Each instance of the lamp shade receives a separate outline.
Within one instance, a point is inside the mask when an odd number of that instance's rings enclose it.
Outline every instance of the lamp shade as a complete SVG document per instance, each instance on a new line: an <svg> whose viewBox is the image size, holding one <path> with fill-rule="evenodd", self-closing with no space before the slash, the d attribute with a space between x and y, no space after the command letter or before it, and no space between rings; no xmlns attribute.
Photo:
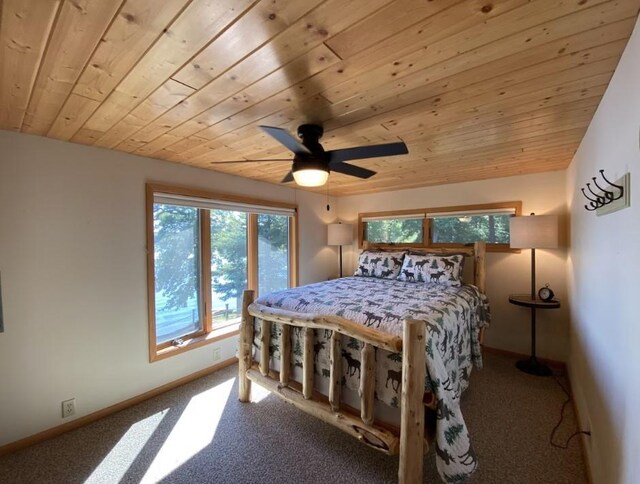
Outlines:
<svg viewBox="0 0 640 484"><path fill-rule="evenodd" d="M540 216L533 215L529 216L510 217L510 248L558 248L558 217L555 215L542 215Z"/></svg>
<svg viewBox="0 0 640 484"><path fill-rule="evenodd" d="M347 224L336 223L328 225L328 245L348 245L352 244L353 240L353 233L352 224Z"/></svg>

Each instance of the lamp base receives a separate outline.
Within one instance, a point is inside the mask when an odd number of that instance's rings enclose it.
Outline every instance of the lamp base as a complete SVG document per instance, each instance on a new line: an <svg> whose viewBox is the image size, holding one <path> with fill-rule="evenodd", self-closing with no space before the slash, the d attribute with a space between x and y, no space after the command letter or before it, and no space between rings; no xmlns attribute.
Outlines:
<svg viewBox="0 0 640 484"><path fill-rule="evenodd" d="M543 364L539 363L535 356L533 356L528 359L518 361L515 366L520 370L526 373L537 376L548 376L552 375L551 369L547 366Z"/></svg>

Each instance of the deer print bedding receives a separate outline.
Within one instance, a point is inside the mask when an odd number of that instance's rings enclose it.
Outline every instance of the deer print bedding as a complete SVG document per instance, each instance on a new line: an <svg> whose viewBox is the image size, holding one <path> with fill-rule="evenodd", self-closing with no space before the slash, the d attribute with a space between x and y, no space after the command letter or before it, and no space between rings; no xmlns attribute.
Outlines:
<svg viewBox="0 0 640 484"><path fill-rule="evenodd" d="M428 334L426 347L427 371L425 390L435 396L434 407L437 412L436 435L436 456L439 473L445 482L457 482L475 471L477 463L460 408L460 396L467 387L473 365L480 368L482 364L479 337L480 328L489 324L488 300L474 286L464 285L458 287L424 283L419 284L388 279L348 277L273 293L259 298L255 304L266 306L284 313L305 313L308 317L328 315L336 315L394 335L402 335L402 321L407 318L425 320ZM392 407L399 407L401 388L401 354L376 349L376 400ZM360 343L352 338L344 337L342 346L343 364L343 386L357 393L360 377ZM329 376L329 349L330 331L316 331L314 351L316 379L316 386L326 388ZM293 377L300 381L302 362L302 334L294 328L292 332L293 364ZM275 370L280 357L279 349L281 327L275 323L272 328L271 346L272 364ZM254 345L259 349L260 325L256 323Z"/></svg>

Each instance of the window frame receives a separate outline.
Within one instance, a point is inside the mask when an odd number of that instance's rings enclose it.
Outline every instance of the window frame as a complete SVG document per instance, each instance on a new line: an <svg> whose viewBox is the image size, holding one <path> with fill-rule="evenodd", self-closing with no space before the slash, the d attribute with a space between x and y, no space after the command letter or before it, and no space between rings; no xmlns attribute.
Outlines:
<svg viewBox="0 0 640 484"><path fill-rule="evenodd" d="M368 245L380 248L392 248L397 247L422 249L437 248L460 248L467 247L473 244L451 243L431 243L432 227L432 219L425 216L428 212L432 214L451 212L459 212L463 216L465 211L491 210L500 209L514 209L516 216L520 216L522 212L522 201L508 201L480 204L409 209L380 212L358 213L358 246L361 250L364 246L366 232L366 223L363 219L375 217L392 219L396 216L418 215L416 218L422 218L422 243L383 243L373 242ZM519 253L521 249L513 249L507 244L486 244L486 250L490 252L498 252Z"/></svg>
<svg viewBox="0 0 640 484"><path fill-rule="evenodd" d="M225 202L254 205L266 208L277 208L293 210L293 214L289 218L289 287L296 287L298 282L298 214L297 205L288 203L253 198L178 186L146 182L146 239L147 261L147 284L149 361L153 362L239 334L239 322L213 327L211 291L211 240L210 209L198 208L200 236L200 285L199 296L201 301L202 327L197 331L182 336L183 344L175 347L171 341L156 344L155 268L154 221L153 207L155 194L176 195ZM258 290L258 241L257 212L247 212L247 289Z"/></svg>

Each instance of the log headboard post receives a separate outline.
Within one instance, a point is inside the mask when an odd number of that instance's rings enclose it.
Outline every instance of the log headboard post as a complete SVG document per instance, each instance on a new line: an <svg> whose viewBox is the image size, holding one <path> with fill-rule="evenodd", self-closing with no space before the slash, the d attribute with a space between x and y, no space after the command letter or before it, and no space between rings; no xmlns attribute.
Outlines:
<svg viewBox="0 0 640 484"><path fill-rule="evenodd" d="M254 318L249 312L248 308L255 298L255 292L252 290L245 290L243 294L242 312L239 339L239 400L242 402L249 402L251 398L251 382L247 376L247 371L252 367L252 348L254 332Z"/></svg>
<svg viewBox="0 0 640 484"><path fill-rule="evenodd" d="M474 245L474 285L477 286L481 293L486 293L485 278L485 265L486 243L483 241L477 241Z"/></svg>

